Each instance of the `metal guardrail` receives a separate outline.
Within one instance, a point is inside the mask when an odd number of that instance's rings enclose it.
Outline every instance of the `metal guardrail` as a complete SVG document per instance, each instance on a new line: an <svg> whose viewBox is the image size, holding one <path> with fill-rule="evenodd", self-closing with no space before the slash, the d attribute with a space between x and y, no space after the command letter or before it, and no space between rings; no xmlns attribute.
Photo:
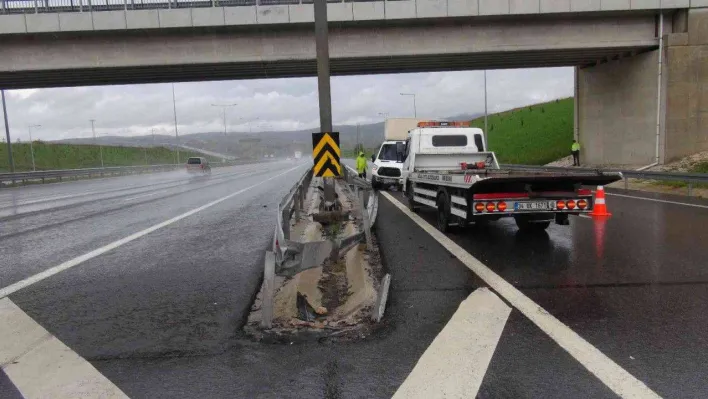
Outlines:
<svg viewBox="0 0 708 399"><path fill-rule="evenodd" d="M628 179L633 179L652 180L670 182L682 182L687 184L688 188L688 195L691 196L693 185L697 183L708 184L708 174L700 173L683 173L642 171L608 168L592 168L570 167L542 166L524 165L503 164L499 166L503 169L530 170L535 171L558 172L576 172L599 173L606 173L610 172L617 173L621 173L624 183L626 189L628 189Z"/></svg>
<svg viewBox="0 0 708 399"><path fill-rule="evenodd" d="M160 9L220 7L257 6L313 4L313 0L0 0L0 14L22 14L68 12L83 12L133 10ZM374 2L380 2L384 0L328 0L329 3ZM404 1L402 0L386 0L387 1Z"/></svg>
<svg viewBox="0 0 708 399"><path fill-rule="evenodd" d="M365 231L337 241L298 242L290 239L290 220L294 214L299 219L299 213L303 211L305 197L313 177L312 170L309 168L281 201L276 212L276 223L272 247L272 251L275 256L275 265L276 274L283 275L290 275L322 263L336 248L338 252L345 251L363 239L375 222L378 208L378 197L368 182L345 170L343 179L350 185L356 186L359 193L359 187L362 193L369 193L364 202L363 207Z"/></svg>
<svg viewBox="0 0 708 399"><path fill-rule="evenodd" d="M320 266L329 258L338 258L366 238L367 246L371 244L370 228L374 225L378 208L378 196L367 181L359 178L356 173L345 167L343 174L346 189L352 196L362 217L364 226L363 231L344 238L309 242L299 242L290 240L290 222L294 213L297 221L303 211L305 198L313 178L312 168L308 169L289 191L278 205L276 212L276 223L271 251L265 251L264 278L262 290L262 310L261 327L271 329L273 316L273 303L275 291L275 276L293 276L301 271ZM368 192L369 196L364 195Z"/></svg>
<svg viewBox="0 0 708 399"><path fill-rule="evenodd" d="M184 165L182 164L161 164L159 165L148 165L98 168L71 169L63 170L35 171L27 172L5 173L0 173L0 184L28 181L36 181L40 180L43 182L48 179L56 179L61 181L63 178L100 176L137 173L173 170Z"/></svg>

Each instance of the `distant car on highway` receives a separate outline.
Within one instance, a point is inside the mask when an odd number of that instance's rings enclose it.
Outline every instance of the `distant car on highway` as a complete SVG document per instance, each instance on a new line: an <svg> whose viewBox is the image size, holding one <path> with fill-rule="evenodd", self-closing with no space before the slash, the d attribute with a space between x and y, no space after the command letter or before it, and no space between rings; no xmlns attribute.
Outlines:
<svg viewBox="0 0 708 399"><path fill-rule="evenodd" d="M186 169L188 173L193 174L211 175L211 168L207 159L203 157L189 157L186 164Z"/></svg>

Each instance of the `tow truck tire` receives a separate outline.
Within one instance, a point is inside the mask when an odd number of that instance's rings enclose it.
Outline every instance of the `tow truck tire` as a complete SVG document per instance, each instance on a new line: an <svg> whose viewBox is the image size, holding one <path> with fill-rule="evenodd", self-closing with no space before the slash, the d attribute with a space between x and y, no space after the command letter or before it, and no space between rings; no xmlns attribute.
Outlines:
<svg viewBox="0 0 708 399"><path fill-rule="evenodd" d="M450 203L448 199L448 195L444 192L443 192L438 195L437 204L438 211L437 220L437 226L440 231L444 233L449 232L450 212Z"/></svg>
<svg viewBox="0 0 708 399"><path fill-rule="evenodd" d="M407 189L405 194L407 199L409 211L416 213L418 212L418 208L415 204L414 199L414 195L413 191L412 184L407 184Z"/></svg>
<svg viewBox="0 0 708 399"><path fill-rule="evenodd" d="M526 218L522 218L516 217L515 221L519 230L524 231L542 231L547 229L550 225L550 221L533 221Z"/></svg>

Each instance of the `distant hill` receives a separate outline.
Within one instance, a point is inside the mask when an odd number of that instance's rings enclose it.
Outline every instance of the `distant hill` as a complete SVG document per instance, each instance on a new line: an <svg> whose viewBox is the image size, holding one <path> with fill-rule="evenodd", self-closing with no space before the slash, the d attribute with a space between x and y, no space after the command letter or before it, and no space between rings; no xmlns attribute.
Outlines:
<svg viewBox="0 0 708 399"><path fill-rule="evenodd" d="M192 134L180 135L180 144L239 157L259 157L267 153L279 156L289 156L297 150L309 152L312 146L311 135L317 129L308 129L295 131L267 131L250 133L244 132L208 132ZM384 130L384 122L379 123L359 125L357 136L357 125L343 125L335 126L334 130L340 132L340 143L343 149L354 149L358 139L367 148L378 147L383 140ZM104 145L140 147L162 146L176 144L174 135L147 135L126 137L118 136L107 136L99 137L95 142L93 138L80 138L60 140L55 142L77 144L93 144L98 142ZM470 120L480 115L459 115L452 117L442 118L442 120Z"/></svg>

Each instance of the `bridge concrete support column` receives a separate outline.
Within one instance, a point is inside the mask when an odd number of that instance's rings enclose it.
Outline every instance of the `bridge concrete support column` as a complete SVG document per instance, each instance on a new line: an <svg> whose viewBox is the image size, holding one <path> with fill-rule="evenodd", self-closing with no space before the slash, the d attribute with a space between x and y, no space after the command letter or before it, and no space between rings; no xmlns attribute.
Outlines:
<svg viewBox="0 0 708 399"><path fill-rule="evenodd" d="M669 162L697 152L708 151L708 8L688 9L687 24L683 24L683 29L674 29L674 33L667 35L665 42L666 66L666 106L664 152L664 162ZM675 31L685 29L685 32Z"/></svg>
<svg viewBox="0 0 708 399"><path fill-rule="evenodd" d="M581 144L581 160L584 164L599 165L624 165L641 166L656 162L658 71L658 49L618 60L604 60L593 66L576 68L576 106L575 133ZM694 153L708 150L708 7L678 11L664 36L663 62L659 114L659 163L668 163Z"/></svg>
<svg viewBox="0 0 708 399"><path fill-rule="evenodd" d="M658 50L634 56L600 63L594 66L576 68L576 129L581 147L581 163L592 165L645 165L654 162L656 141Z"/></svg>

